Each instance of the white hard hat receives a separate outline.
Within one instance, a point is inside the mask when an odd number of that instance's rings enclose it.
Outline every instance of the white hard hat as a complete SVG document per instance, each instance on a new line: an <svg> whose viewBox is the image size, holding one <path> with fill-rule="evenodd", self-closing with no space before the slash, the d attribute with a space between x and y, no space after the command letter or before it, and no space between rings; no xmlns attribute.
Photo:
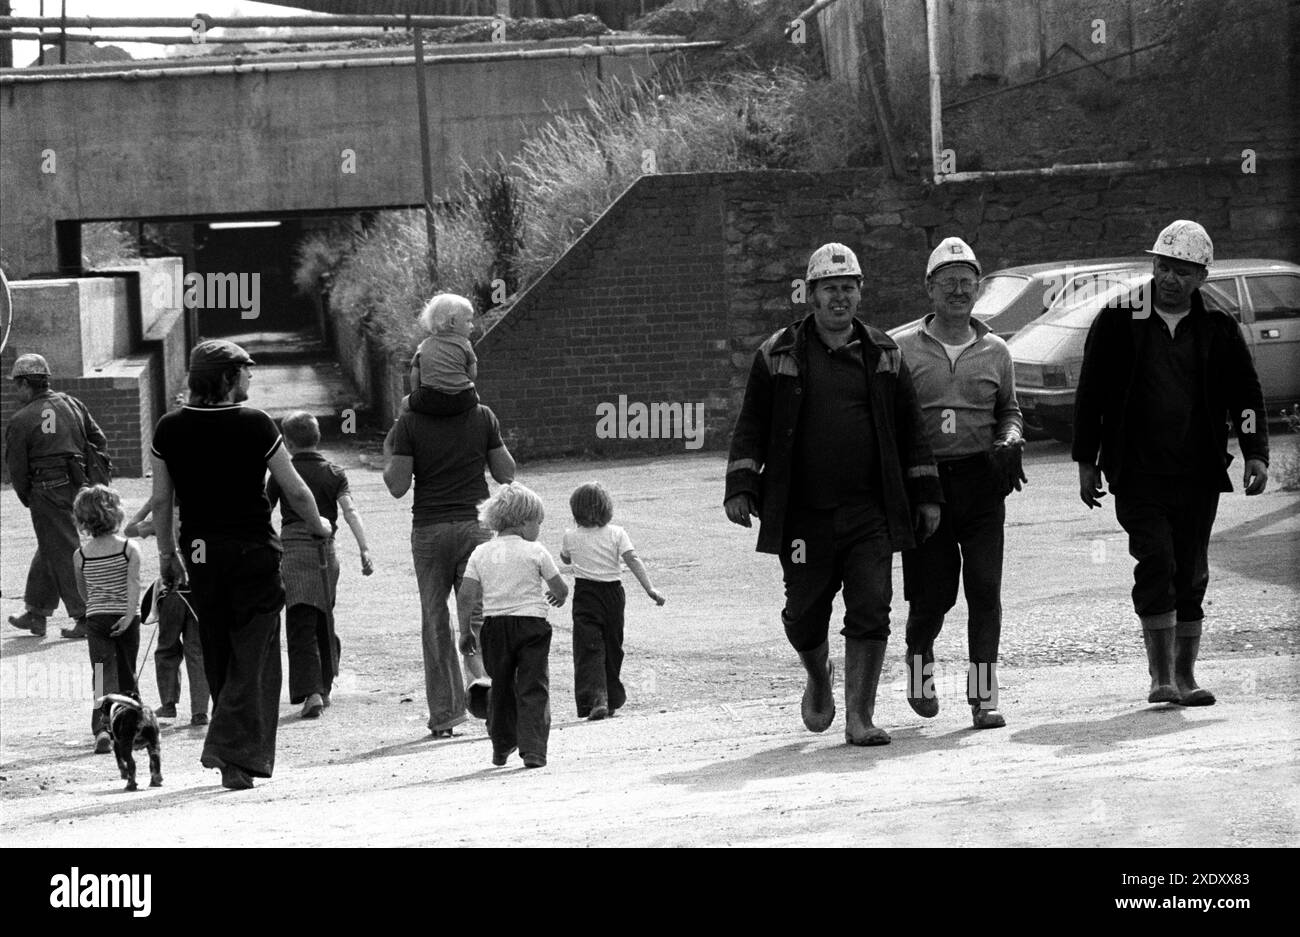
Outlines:
<svg viewBox="0 0 1300 937"><path fill-rule="evenodd" d="M50 376L50 370L46 360L42 355L34 353L29 353L18 356L11 371L11 379L16 379L23 376Z"/></svg>
<svg viewBox="0 0 1300 937"><path fill-rule="evenodd" d="M968 244L958 237L947 237L939 244L930 255L926 270L927 279L938 269L949 264L956 263L968 264L973 267L977 275L982 275L982 270L974 252Z"/></svg>
<svg viewBox="0 0 1300 937"><path fill-rule="evenodd" d="M1158 236L1152 249L1145 252L1206 266L1213 263L1213 244L1208 234L1201 224L1188 220L1176 220L1162 230Z"/></svg>
<svg viewBox="0 0 1300 937"><path fill-rule="evenodd" d="M810 257L807 268L806 282L810 284L817 280L831 277L844 276L862 277L862 273L857 257L851 249L840 243L828 243L817 249Z"/></svg>

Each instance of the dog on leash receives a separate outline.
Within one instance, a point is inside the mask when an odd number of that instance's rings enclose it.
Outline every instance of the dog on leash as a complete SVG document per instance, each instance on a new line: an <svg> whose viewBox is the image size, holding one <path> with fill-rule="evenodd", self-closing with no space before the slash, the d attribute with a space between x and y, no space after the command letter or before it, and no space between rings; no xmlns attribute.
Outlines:
<svg viewBox="0 0 1300 937"><path fill-rule="evenodd" d="M152 709L141 702L136 692L130 695L108 694L102 698L102 704L109 707L109 730L112 740L114 753L123 779L127 780L126 791L137 791L136 768L133 751L147 749L149 757L150 775L150 787L162 786L159 725Z"/></svg>

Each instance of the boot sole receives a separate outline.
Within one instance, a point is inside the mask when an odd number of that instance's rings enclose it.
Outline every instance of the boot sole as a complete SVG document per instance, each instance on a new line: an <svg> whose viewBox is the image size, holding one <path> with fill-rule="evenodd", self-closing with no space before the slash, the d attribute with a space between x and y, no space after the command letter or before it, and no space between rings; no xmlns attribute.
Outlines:
<svg viewBox="0 0 1300 937"><path fill-rule="evenodd" d="M1180 696L1175 702L1179 705L1186 707L1208 706L1216 704L1216 697L1209 691L1203 688L1199 688L1186 694Z"/></svg>
<svg viewBox="0 0 1300 937"><path fill-rule="evenodd" d="M870 734L860 739L855 739L846 735L846 743L851 746L864 747L880 746L890 744L892 738L883 730L879 730L879 734Z"/></svg>

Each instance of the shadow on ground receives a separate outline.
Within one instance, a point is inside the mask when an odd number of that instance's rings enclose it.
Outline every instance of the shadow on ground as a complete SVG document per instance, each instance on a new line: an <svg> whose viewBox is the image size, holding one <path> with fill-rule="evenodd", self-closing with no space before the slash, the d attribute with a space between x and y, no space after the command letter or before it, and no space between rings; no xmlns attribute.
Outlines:
<svg viewBox="0 0 1300 937"><path fill-rule="evenodd" d="M1184 708L1163 704L1132 712L1127 712L1103 721L1086 720L1073 722L1050 723L1012 732L1011 741L1018 743L1061 747L1056 757L1071 757L1081 755L1116 751L1121 743L1160 737L1187 731L1203 731L1223 719L1187 721Z"/></svg>

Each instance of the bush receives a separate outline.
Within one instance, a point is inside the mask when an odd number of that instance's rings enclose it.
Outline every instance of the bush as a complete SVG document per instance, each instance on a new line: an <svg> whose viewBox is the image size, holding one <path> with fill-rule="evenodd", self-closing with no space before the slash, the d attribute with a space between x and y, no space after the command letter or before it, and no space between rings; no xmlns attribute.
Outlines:
<svg viewBox="0 0 1300 937"><path fill-rule="evenodd" d="M412 350L422 337L415 318L429 297L436 292L427 270L425 222L422 210L382 212L374 226L356 239L352 250L333 276L332 303L357 330L364 330L390 354L402 355ZM473 298L491 264L491 254L476 217L458 208L438 214L435 224L438 252L438 288Z"/></svg>
<svg viewBox="0 0 1300 937"><path fill-rule="evenodd" d="M82 263L85 268L92 269L128 264L141 259L135 234L124 224L116 222L92 222L83 224L81 228L82 248Z"/></svg>
<svg viewBox="0 0 1300 937"><path fill-rule="evenodd" d="M466 173L458 204L438 214L438 287L474 299L480 312L501 312L492 298L492 281L501 278L510 294L538 279L642 173L776 169L825 170L860 164L874 154L874 137L866 114L846 87L811 80L794 68L739 72L717 81L686 83L680 73L668 72L654 80L625 84L614 81L586 101L586 112L558 115L527 139L512 164ZM295 280L304 289L316 288L329 275L335 305L397 354L417 338L412 319L434 290L424 266L425 234L420 211L382 213L379 224L356 239L343 261L334 259L340 244L329 238L306 239L301 246Z"/></svg>
<svg viewBox="0 0 1300 937"><path fill-rule="evenodd" d="M648 155L658 173L768 169L822 170L843 167L862 155L872 133L862 109L842 103L853 100L847 89L825 82L813 82L796 70L782 68L766 72L743 72L718 81L682 87L673 75L629 85L613 82L601 94L588 98L586 112L559 115L526 141L514 163L528 208L520 263L526 282L534 279L556 260L637 177L647 170Z"/></svg>

